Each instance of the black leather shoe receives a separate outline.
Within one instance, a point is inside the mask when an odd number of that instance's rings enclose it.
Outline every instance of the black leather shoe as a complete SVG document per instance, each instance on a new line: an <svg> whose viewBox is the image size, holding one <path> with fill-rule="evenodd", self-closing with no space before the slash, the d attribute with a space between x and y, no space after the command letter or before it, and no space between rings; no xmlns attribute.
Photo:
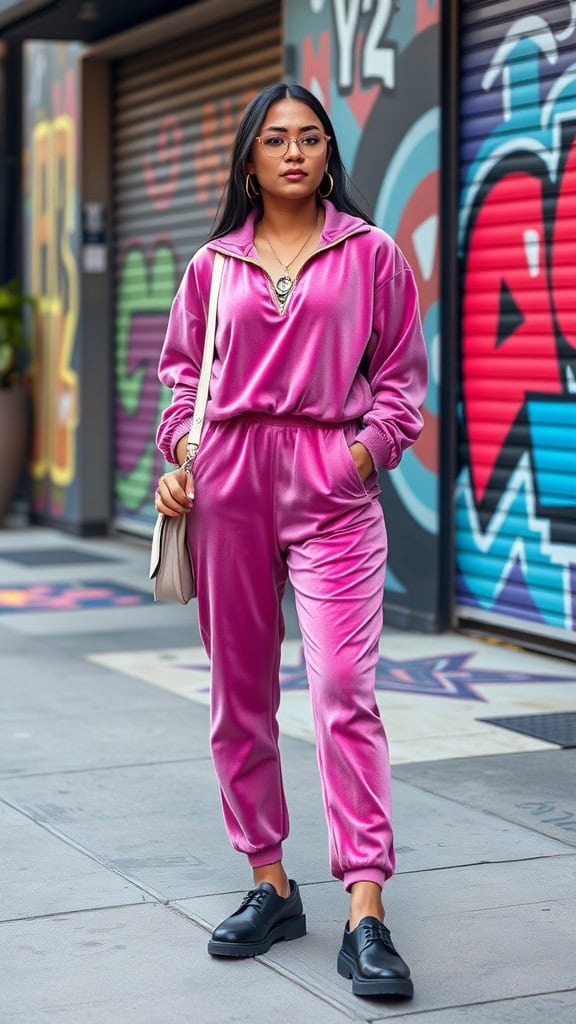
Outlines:
<svg viewBox="0 0 576 1024"><path fill-rule="evenodd" d="M346 926L337 965L338 973L345 978L351 978L353 994L362 996L393 995L411 998L415 992L409 969L394 947L388 928L374 916L367 916L361 920L356 928L352 931Z"/></svg>
<svg viewBox="0 0 576 1024"><path fill-rule="evenodd" d="M237 911L223 921L216 927L208 944L208 951L211 955L235 957L249 957L267 952L272 944L278 941L295 939L306 935L306 921L298 886L294 880L290 880L290 895L285 898L279 897L272 883L264 882L249 891Z"/></svg>

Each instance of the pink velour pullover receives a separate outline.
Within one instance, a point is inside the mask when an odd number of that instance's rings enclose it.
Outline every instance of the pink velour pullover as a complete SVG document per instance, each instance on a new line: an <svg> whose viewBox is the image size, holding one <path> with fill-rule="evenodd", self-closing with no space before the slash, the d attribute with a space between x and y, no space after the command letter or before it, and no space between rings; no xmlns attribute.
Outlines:
<svg viewBox="0 0 576 1024"><path fill-rule="evenodd" d="M215 350L206 420L223 421L249 413L304 416L325 423L358 422L357 440L367 447L376 467L391 469L398 465L403 450L416 441L424 424L419 409L425 397L428 365L413 274L398 246L387 233L337 209L325 200L325 222L317 250L301 267L282 313L270 278L260 264L253 239L256 214L251 214L241 227L202 246L190 261L173 303L159 364L159 379L173 391L172 403L163 413L156 440L167 461L176 463L175 445L190 429L200 372L214 252L219 251L229 258L225 262L218 304Z"/></svg>

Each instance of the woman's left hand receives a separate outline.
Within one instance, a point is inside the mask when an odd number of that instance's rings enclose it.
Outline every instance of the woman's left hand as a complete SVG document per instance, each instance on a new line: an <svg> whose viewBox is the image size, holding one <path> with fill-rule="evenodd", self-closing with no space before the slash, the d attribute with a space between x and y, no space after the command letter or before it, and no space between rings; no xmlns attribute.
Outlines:
<svg viewBox="0 0 576 1024"><path fill-rule="evenodd" d="M363 482L367 479L374 470L374 464L371 456L367 448L361 442L354 442L349 449L351 453L358 472Z"/></svg>

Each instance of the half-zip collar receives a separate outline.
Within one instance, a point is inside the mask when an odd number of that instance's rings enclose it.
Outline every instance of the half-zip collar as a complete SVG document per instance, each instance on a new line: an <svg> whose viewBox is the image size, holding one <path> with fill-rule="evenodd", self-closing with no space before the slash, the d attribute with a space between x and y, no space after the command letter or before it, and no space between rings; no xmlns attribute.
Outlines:
<svg viewBox="0 0 576 1024"><path fill-rule="evenodd" d="M335 245L340 241L352 235L370 231L370 225L361 219L340 211L328 200L324 200L325 220L316 251ZM254 244L254 233L256 222L256 211L252 211L240 227L219 238L208 242L207 247L213 250L221 252L226 255L257 261L258 257Z"/></svg>

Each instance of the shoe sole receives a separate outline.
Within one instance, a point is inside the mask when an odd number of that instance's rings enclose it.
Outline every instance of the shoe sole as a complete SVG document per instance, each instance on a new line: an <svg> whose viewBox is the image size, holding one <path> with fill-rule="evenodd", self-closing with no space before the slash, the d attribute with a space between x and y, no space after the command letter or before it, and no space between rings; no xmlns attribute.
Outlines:
<svg viewBox="0 0 576 1024"><path fill-rule="evenodd" d="M234 957L247 957L259 955L267 952L273 944L279 941L288 941L306 936L306 918L304 914L280 923L272 929L264 939L256 943L235 943L209 940L208 945L208 953L213 956Z"/></svg>
<svg viewBox="0 0 576 1024"><path fill-rule="evenodd" d="M352 979L352 991L354 995L363 996L391 995L412 998L414 994L414 988L413 983L410 979L402 978L365 979L356 975L354 960L344 953L340 951L337 963L337 970L339 975L347 979Z"/></svg>

